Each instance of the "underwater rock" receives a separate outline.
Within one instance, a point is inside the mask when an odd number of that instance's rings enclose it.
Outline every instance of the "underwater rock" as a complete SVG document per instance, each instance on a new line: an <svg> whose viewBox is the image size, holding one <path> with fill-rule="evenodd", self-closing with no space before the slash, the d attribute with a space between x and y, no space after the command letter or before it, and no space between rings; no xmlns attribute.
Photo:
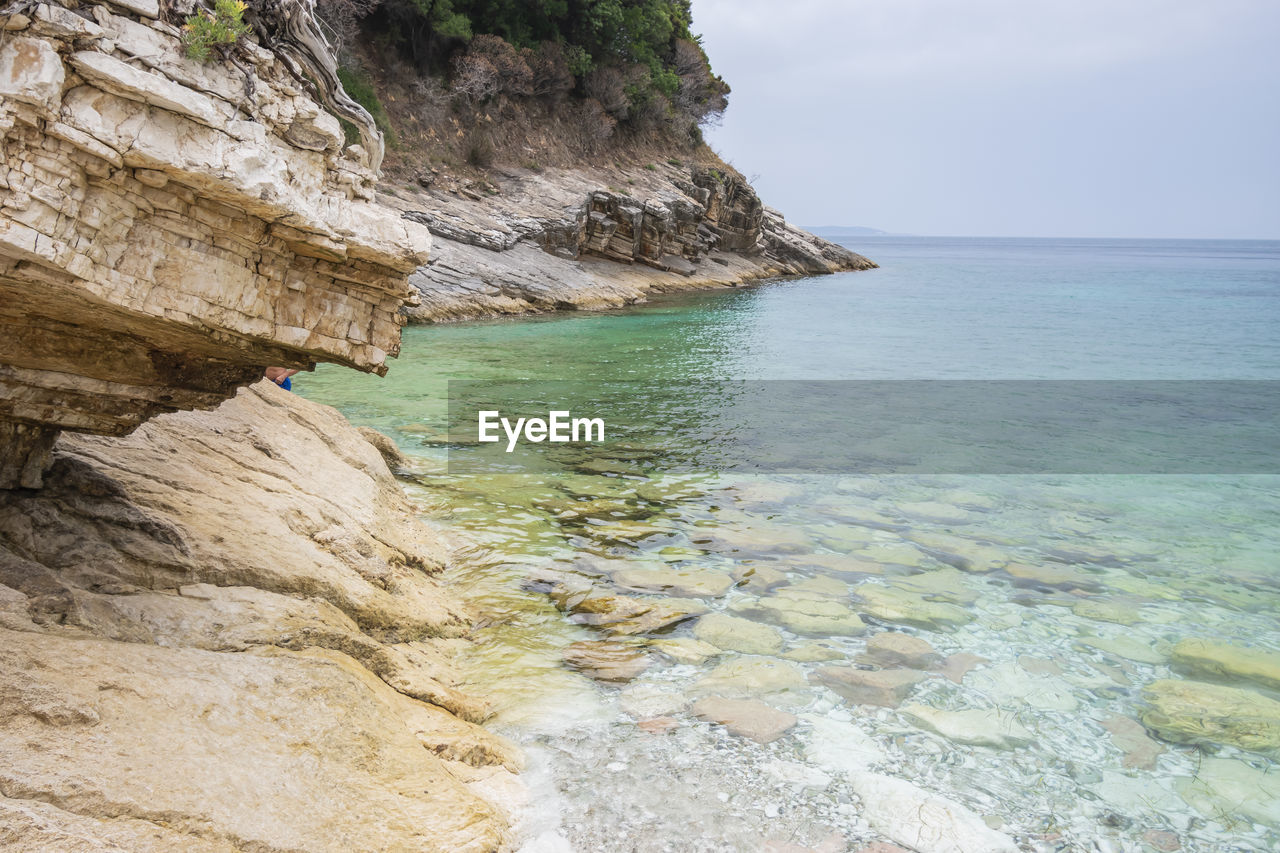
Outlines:
<svg viewBox="0 0 1280 853"><path fill-rule="evenodd" d="M699 700L693 707L693 713L701 719L723 725L733 734L762 743L769 743L779 738L796 725L798 719L794 715L774 708L760 701L751 699L738 699L715 696Z"/></svg>
<svg viewBox="0 0 1280 853"><path fill-rule="evenodd" d="M923 548L936 559L963 571L973 573L984 573L1001 569L1010 562L1011 555L1008 550L962 537L929 531L908 533L907 538Z"/></svg>
<svg viewBox="0 0 1280 853"><path fill-rule="evenodd" d="M828 573L843 577L850 577L856 580L868 575L883 575L892 570L890 565L854 555L819 553L798 555L789 559L790 564L799 567L821 569ZM897 569L901 572L907 569Z"/></svg>
<svg viewBox="0 0 1280 853"><path fill-rule="evenodd" d="M876 739L851 723L815 714L801 714L800 719L811 729L804 752L806 761L833 774L862 774L870 767L885 760L886 755Z"/></svg>
<svg viewBox="0 0 1280 853"><path fill-rule="evenodd" d="M808 636L852 636L865 632L865 625L856 613L846 604L848 589L843 583L833 578L813 578L786 586L774 593L754 600L746 600L733 604L734 612L751 614L777 623L797 634Z"/></svg>
<svg viewBox="0 0 1280 853"><path fill-rule="evenodd" d="M1034 735L1018 723L1012 714L995 709L944 710L912 703L901 708L899 712L927 730L935 732L953 742L970 745L1009 749L1028 745L1034 742Z"/></svg>
<svg viewBox="0 0 1280 853"><path fill-rule="evenodd" d="M874 705L895 708L914 690L915 686L926 678L925 674L912 670L899 669L867 671L845 666L828 666L820 668L813 673L812 680L828 687L852 703Z"/></svg>
<svg viewBox="0 0 1280 853"><path fill-rule="evenodd" d="M1130 635L1118 635L1107 637L1084 637L1076 641L1077 645L1093 648L1123 659L1153 665L1163 663L1167 657L1168 644L1161 641L1149 643Z"/></svg>
<svg viewBox="0 0 1280 853"><path fill-rule="evenodd" d="M1175 789L1184 800L1208 818L1222 822L1225 815L1240 817L1275 828L1280 828L1280 777L1273 766L1267 769L1260 769L1240 760L1224 758L1205 758L1199 762L1194 777L1177 779Z"/></svg>
<svg viewBox="0 0 1280 853"><path fill-rule="evenodd" d="M781 655L784 659L800 662L821 662L842 659L846 657L844 650L834 643L829 641L812 641L799 644Z"/></svg>
<svg viewBox="0 0 1280 853"><path fill-rule="evenodd" d="M962 652L947 657L939 669L940 674L957 684L963 683L966 674L989 660L980 656Z"/></svg>
<svg viewBox="0 0 1280 853"><path fill-rule="evenodd" d="M1018 848L1010 837L992 829L976 814L957 802L932 793L904 780L876 774L868 774L851 778L852 787L862 801L862 815L873 829L894 841L921 853L1018 853Z"/></svg>
<svg viewBox="0 0 1280 853"><path fill-rule="evenodd" d="M876 584L862 584L854 588L854 594L863 600L859 608L863 613L884 621L906 624L938 631L949 631L972 620L972 615L962 608L948 603L927 601L923 596L899 588Z"/></svg>
<svg viewBox="0 0 1280 853"><path fill-rule="evenodd" d="M638 719L665 717L679 713L687 707L688 701L683 694L667 690L656 684L642 683L628 686L619 692L619 704L623 712Z"/></svg>
<svg viewBox="0 0 1280 853"><path fill-rule="evenodd" d="M1125 753L1122 763L1122 767L1148 770L1155 769L1158 756L1165 752L1165 748L1156 741L1147 736L1146 731L1140 723L1122 715L1114 714L1100 722L1102 726L1111 734L1111 739L1115 746Z"/></svg>
<svg viewBox="0 0 1280 853"><path fill-rule="evenodd" d="M723 650L711 644L693 638L683 637L658 639L651 642L651 647L663 654L676 663L695 665L700 664L713 657L723 654Z"/></svg>
<svg viewBox="0 0 1280 853"><path fill-rule="evenodd" d="M903 667L922 670L931 668L942 661L941 656L933 646L923 639L899 632L890 631L874 635L867 642L866 651L857 658L860 662L869 663L884 667Z"/></svg>
<svg viewBox="0 0 1280 853"><path fill-rule="evenodd" d="M954 568L943 568L907 576L894 578L888 581L889 585L910 592L960 605L973 604L978 598L978 593L967 585L965 574Z"/></svg>
<svg viewBox="0 0 1280 853"><path fill-rule="evenodd" d="M746 657L725 661L693 684L693 691L703 695L712 694L736 698L743 697L808 698L808 683L803 672L793 664L761 657Z"/></svg>
<svg viewBox="0 0 1280 853"><path fill-rule="evenodd" d="M1140 714L1141 723L1156 735L1170 742L1194 744L1207 743L1224 744L1280 759L1280 703L1248 690L1201 682L1164 679L1153 682L1143 690L1143 697L1152 705Z"/></svg>
<svg viewBox="0 0 1280 853"><path fill-rule="evenodd" d="M1139 622L1141 618L1136 608L1130 604L1094 599L1085 599L1072 605L1072 612L1079 617L1097 621L1102 621L1125 625L1133 625Z"/></svg>
<svg viewBox="0 0 1280 853"><path fill-rule="evenodd" d="M1077 589L1092 592L1101 591L1103 587L1097 578L1081 570L1063 565L1035 565L1015 562L1007 564L1002 571L1012 579L1014 586L1038 589L1057 589L1068 590Z"/></svg>
<svg viewBox="0 0 1280 853"><path fill-rule="evenodd" d="M683 568L624 568L613 573L612 579L615 584L627 590L651 593L662 593L679 596L704 597L720 597L733 587L733 579L727 574L714 570Z"/></svg>
<svg viewBox="0 0 1280 853"><path fill-rule="evenodd" d="M968 680L968 686L984 693L990 701L1002 706L1020 708L1027 705L1044 710L1067 712L1076 710L1079 703L1066 684L1054 676L1030 674L1013 662L1007 662L973 674Z"/></svg>
<svg viewBox="0 0 1280 853"><path fill-rule="evenodd" d="M558 589L552 591L551 596L559 608L571 612L571 621L599 628L609 633L624 635L634 635L655 632L678 624L706 612L707 608L699 602L683 599L645 599L597 592L585 594L560 594Z"/></svg>
<svg viewBox="0 0 1280 853"><path fill-rule="evenodd" d="M812 550L813 545L807 535L798 529L777 524L773 525L758 524L750 527L729 526L698 528L691 531L690 538L694 544L705 549L739 557L804 553Z"/></svg>
<svg viewBox="0 0 1280 853"><path fill-rule="evenodd" d="M936 501L918 501L897 504L897 509L905 516L945 525L970 523L973 519L974 513L947 503Z"/></svg>
<svg viewBox="0 0 1280 853"><path fill-rule="evenodd" d="M788 579L788 574L766 563L756 562L744 562L734 567L731 575L740 588L753 592L760 593L767 592L787 583Z"/></svg>
<svg viewBox="0 0 1280 853"><path fill-rule="evenodd" d="M568 646L562 653L563 659L568 666L598 681L613 682L624 682L632 680L648 668L650 661L643 650L630 645L607 641L581 641Z"/></svg>
<svg viewBox="0 0 1280 853"><path fill-rule="evenodd" d="M721 649L756 655L769 655L779 653L785 644L780 633L775 629L757 622L721 613L710 613L699 619L693 630L696 639Z"/></svg>
<svg viewBox="0 0 1280 853"><path fill-rule="evenodd" d="M1187 638L1176 644L1171 653L1175 668L1188 674L1203 677L1241 679L1251 681L1273 690L1280 690L1280 652L1208 641L1197 638Z"/></svg>

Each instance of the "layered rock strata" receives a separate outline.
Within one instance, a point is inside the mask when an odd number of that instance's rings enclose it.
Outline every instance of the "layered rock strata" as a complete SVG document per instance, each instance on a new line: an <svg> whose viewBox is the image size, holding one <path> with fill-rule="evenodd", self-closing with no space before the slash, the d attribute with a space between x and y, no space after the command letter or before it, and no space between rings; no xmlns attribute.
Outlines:
<svg viewBox="0 0 1280 853"><path fill-rule="evenodd" d="M417 521L377 448L336 413L263 382L213 410L162 415L125 438L62 435L43 489L0 492L0 848L18 850L383 851L493 851L507 849L520 755L514 746L475 724L486 716L485 704L459 689L449 662L471 621L465 608L433 579L448 553Z"/></svg>
<svg viewBox="0 0 1280 853"><path fill-rule="evenodd" d="M375 204L372 159L361 146L346 147L338 120L315 101L293 64L244 37L229 62L202 64L186 58L178 29L152 0L122 0L98 5L28 3L0 21L0 283L0 488L38 487L57 430L123 435L160 412L215 406L272 365L306 368L326 360L381 374L398 350L401 306L411 295L406 276L426 260L428 230Z"/></svg>
<svg viewBox="0 0 1280 853"><path fill-rule="evenodd" d="M505 170L486 182L466 184L432 178L425 188L396 189L381 196L381 201L402 211L407 219L425 224L436 238L431 260L409 279L420 293L421 305L407 309L413 320L431 322L543 310L612 308L641 301L650 293L740 284L776 276L811 275L876 267L870 260L790 225L779 212L765 206L747 181L725 169L708 166L679 166L668 164L606 170Z"/></svg>

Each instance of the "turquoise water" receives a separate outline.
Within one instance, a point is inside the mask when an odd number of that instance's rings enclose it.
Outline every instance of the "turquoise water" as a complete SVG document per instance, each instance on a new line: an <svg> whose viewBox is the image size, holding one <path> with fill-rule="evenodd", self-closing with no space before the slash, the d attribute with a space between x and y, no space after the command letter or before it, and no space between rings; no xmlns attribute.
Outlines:
<svg viewBox="0 0 1280 853"><path fill-rule="evenodd" d="M1147 850L1175 839L1185 851L1280 849L1280 704L1280 548L1280 476L862 476L857 473L667 471L663 447L577 448L542 455L540 467L449 473L444 399L448 379L637 381L731 379L1280 379L1280 242L991 240L879 237L850 244L883 265L875 271L776 283L751 289L690 294L619 312L559 315L406 330L402 355L384 380L326 367L295 381L299 391L393 435L416 464L411 492L429 522L457 532L463 544L447 578L478 604L486 621L465 664L474 688L495 698L495 726L528 748L533 804L523 824L534 850L757 850L770 841L841 850L888 838L924 850L997 850L996 831L1029 850ZM697 718L707 696L746 697L795 716L795 726L763 744ZM848 674L904 669L873 649L889 633L926 641L931 648L894 696L849 685ZM1197 642L1252 650L1252 664L1206 665ZM959 811L914 809L915 829L892 816L926 794L944 797ZM1167 692L1186 684L1196 691L1189 706L1173 706ZM601 651L620 668L594 672L590 668ZM922 820L938 839L914 837Z"/></svg>

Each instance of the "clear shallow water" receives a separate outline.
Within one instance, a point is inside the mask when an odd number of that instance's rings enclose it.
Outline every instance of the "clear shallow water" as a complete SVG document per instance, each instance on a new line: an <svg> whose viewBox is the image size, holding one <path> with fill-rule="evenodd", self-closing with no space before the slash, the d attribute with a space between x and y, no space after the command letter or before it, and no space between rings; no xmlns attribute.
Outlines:
<svg viewBox="0 0 1280 853"><path fill-rule="evenodd" d="M1030 850L1143 850L1172 832L1184 850L1280 849L1276 756L1228 745L1183 745L1148 738L1136 720L1152 710L1143 688L1161 679L1189 677L1173 650L1190 637L1280 652L1280 478L1260 476L901 476L664 474L660 447L609 455L591 449L548 455L542 471L444 472L445 382L449 379L880 379L885 378L1280 379L1280 243L859 238L854 247L883 264L878 271L786 282L750 290L694 294L618 313L547 317L406 330L402 357L385 380L328 368L296 381L301 392L395 436L424 476L410 489L431 521L461 531L470 544L448 578L478 603L489 620L467 665L472 683L497 701L496 726L529 748L540 809L530 831L580 850L756 850L769 839L843 851L885 835L867 809L869 773L900 778L959 803ZM868 642L889 631L926 640L939 655L896 709L853 701L824 667L864 667ZM739 625L717 655L686 642L715 620L691 618L659 631L619 634L581 602L613 596L681 612L727 613L764 628L753 646ZM746 695L799 716L797 726L763 745L694 718L690 703L709 695ZM624 684L601 684L564 664L573 644L607 639L648 666ZM987 711L968 731L935 732L921 720L929 709ZM1216 680L1263 698L1279 698L1265 682L1229 674Z"/></svg>

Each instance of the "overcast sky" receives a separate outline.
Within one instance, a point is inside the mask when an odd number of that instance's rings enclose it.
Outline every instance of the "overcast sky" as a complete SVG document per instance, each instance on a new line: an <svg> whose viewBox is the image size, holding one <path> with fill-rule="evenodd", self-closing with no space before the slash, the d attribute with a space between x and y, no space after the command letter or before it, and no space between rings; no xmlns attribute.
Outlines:
<svg viewBox="0 0 1280 853"><path fill-rule="evenodd" d="M694 22L715 68L734 88L723 124L706 134L713 147L755 182L765 201L799 224L865 225L894 232L937 235L1280 238L1280 0L693 0Z"/></svg>

